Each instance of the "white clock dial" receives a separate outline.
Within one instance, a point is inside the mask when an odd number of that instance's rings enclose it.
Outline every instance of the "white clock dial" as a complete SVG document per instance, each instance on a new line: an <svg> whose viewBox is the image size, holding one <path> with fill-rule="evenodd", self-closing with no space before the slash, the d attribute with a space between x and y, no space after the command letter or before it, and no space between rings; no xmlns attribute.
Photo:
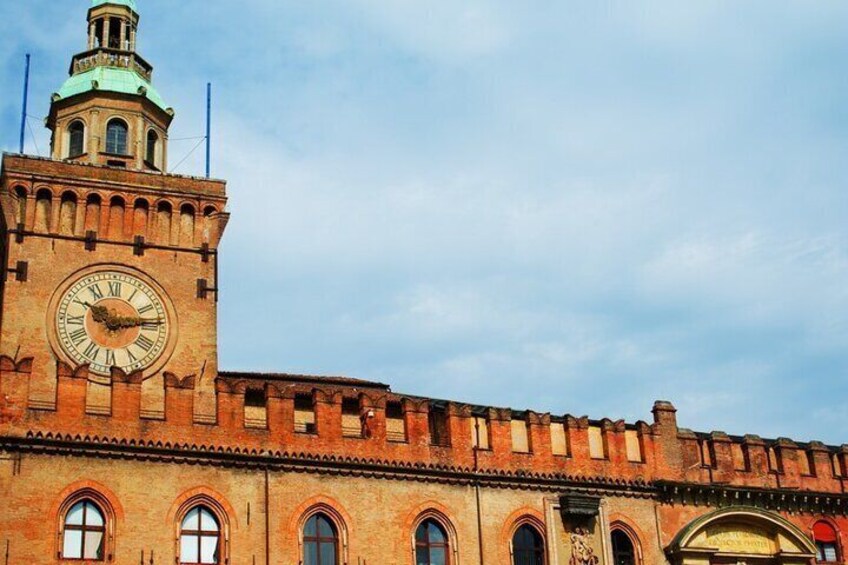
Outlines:
<svg viewBox="0 0 848 565"><path fill-rule="evenodd" d="M168 314L162 299L147 283L129 274L115 271L101 271L83 277L72 284L61 297L56 313L56 329L60 345L67 355L79 365L87 364L91 372L100 375L109 375L113 366L129 373L144 369L152 365L165 351L169 336Z"/></svg>

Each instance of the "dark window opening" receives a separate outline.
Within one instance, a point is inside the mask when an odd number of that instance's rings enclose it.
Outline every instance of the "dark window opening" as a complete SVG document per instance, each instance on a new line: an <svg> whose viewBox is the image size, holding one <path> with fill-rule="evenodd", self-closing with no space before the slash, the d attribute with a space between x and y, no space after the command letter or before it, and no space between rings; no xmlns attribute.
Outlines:
<svg viewBox="0 0 848 565"><path fill-rule="evenodd" d="M157 164L156 156L158 140L158 136L154 130L150 130L147 135L146 151L146 155L145 159L147 163L155 168Z"/></svg>
<svg viewBox="0 0 848 565"><path fill-rule="evenodd" d="M107 153L118 155L127 155L128 126L122 120L114 119L107 124L106 149Z"/></svg>
<svg viewBox="0 0 848 565"><path fill-rule="evenodd" d="M265 408L266 404L266 399L264 390L260 389L247 389L245 393L245 406L257 408Z"/></svg>
<svg viewBox="0 0 848 565"><path fill-rule="evenodd" d="M431 406L428 415L428 422L431 444L438 446L450 446L450 440L447 423L447 413L444 407Z"/></svg>
<svg viewBox="0 0 848 565"><path fill-rule="evenodd" d="M522 525L515 533L513 537L513 565L544 565L544 546L542 537L535 528L528 525Z"/></svg>
<svg viewBox="0 0 848 565"><path fill-rule="evenodd" d="M76 121L69 126L69 146L68 157L71 158L77 157L84 154L84 138L85 128L82 122Z"/></svg>
<svg viewBox="0 0 848 565"><path fill-rule="evenodd" d="M611 535L613 554L613 565L636 565L636 556L633 544L629 536L624 532L620 530L614 530Z"/></svg>
<svg viewBox="0 0 848 565"><path fill-rule="evenodd" d="M121 20L118 18L110 18L109 26L110 24L108 43L108 47L114 49L121 49Z"/></svg>
<svg viewBox="0 0 848 565"><path fill-rule="evenodd" d="M95 21L95 48L103 47L104 43L103 39L104 29L104 22L101 18Z"/></svg>

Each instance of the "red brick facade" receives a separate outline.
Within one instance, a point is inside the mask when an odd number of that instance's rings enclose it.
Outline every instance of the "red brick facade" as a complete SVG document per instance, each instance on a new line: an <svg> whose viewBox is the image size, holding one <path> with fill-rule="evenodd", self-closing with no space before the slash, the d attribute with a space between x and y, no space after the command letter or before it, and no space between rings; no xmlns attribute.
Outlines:
<svg viewBox="0 0 848 565"><path fill-rule="evenodd" d="M313 563L314 551L333 551L332 563L356 565L419 564L424 553L454 565L528 563L551 565L807 565L820 561L845 564L848 522L848 447L693 432L678 427L674 406L657 401L650 420L633 423L469 405L400 394L379 383L343 378L220 372L217 365L217 248L228 220L224 182L158 173L136 158L101 166L95 154L86 162L4 155L0 176L4 269L0 326L0 546L7 564L100 562L126 564L192 563L195 540L200 561L240 565ZM96 374L88 364L74 363L56 336L57 302L68 286L85 274L106 270L137 276L162 296L166 312L155 324L170 324L169 342L153 363L138 370ZM130 95L108 95L109 112L151 113L164 138L170 120ZM110 333L121 335L141 323L112 315ZM87 560L72 556L84 536L92 552ZM88 93L78 100L87 112L97 108L98 98ZM60 116L80 109L63 100ZM92 324L92 304L86 304L86 324ZM320 530L333 534L322 547Z"/></svg>

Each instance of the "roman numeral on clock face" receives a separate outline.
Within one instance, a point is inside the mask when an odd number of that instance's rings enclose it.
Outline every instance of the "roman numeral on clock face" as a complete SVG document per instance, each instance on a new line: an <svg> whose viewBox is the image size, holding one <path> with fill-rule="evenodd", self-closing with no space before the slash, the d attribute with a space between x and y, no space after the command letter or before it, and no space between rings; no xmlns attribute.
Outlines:
<svg viewBox="0 0 848 565"><path fill-rule="evenodd" d="M149 304L145 306L138 309L138 313L142 315L152 311L154 308L153 304Z"/></svg>
<svg viewBox="0 0 848 565"><path fill-rule="evenodd" d="M96 361L98 355L100 351L100 347L94 342L90 342L87 348L85 349L84 354L86 357Z"/></svg>
<svg viewBox="0 0 848 565"><path fill-rule="evenodd" d="M154 342L146 336L142 334L138 338L135 343L135 344L146 352L148 352L153 348Z"/></svg>
<svg viewBox="0 0 848 565"><path fill-rule="evenodd" d="M69 325L77 325L82 326L84 322L84 316L68 316L67 319L66 323Z"/></svg>
<svg viewBox="0 0 848 565"><path fill-rule="evenodd" d="M105 366L110 367L116 366L115 351L113 350L105 350L106 356Z"/></svg>
<svg viewBox="0 0 848 565"><path fill-rule="evenodd" d="M92 296L94 301L100 300L104 297L103 293L98 284L95 283L94 285L88 287L88 290Z"/></svg>
<svg viewBox="0 0 848 565"><path fill-rule="evenodd" d="M116 297L120 298L122 291L122 284L119 282L108 282L109 290L109 297Z"/></svg>
<svg viewBox="0 0 848 565"><path fill-rule="evenodd" d="M78 346L87 338L87 334L85 328L80 328L70 333L69 337L74 346Z"/></svg>
<svg viewBox="0 0 848 565"><path fill-rule="evenodd" d="M125 348L124 351L128 359L128 363L132 364L138 360L132 353L129 348Z"/></svg>

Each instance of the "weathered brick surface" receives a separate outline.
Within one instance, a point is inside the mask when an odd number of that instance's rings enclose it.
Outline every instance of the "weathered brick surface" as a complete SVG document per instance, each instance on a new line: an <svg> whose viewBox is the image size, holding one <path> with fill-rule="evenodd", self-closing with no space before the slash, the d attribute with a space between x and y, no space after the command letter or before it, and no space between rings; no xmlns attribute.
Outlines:
<svg viewBox="0 0 848 565"><path fill-rule="evenodd" d="M0 557L6 565L62 563L62 523L71 504L86 497L107 513L106 561L123 565L177 563L180 519L194 504L206 504L223 522L223 564L301 564L303 523L313 512L322 512L337 524L342 564L395 565L414 563L414 530L424 518L440 521L450 536L450 565L508 565L512 536L519 525L533 526L544 539L547 565L611 565L611 532L625 532L635 545L637 565L813 564L812 526L824 520L838 531L840 556L848 539L848 447L688 431L678 427L675 408L669 402L656 402L650 423L548 414L427 399L393 392L388 386L354 379L218 372L215 291L203 294L200 279L217 286L217 249L228 220L225 182L157 173L167 161L167 132L172 116L140 95L93 92L53 103L48 124L54 131L53 160L4 154L0 174L0 248L6 260L0 293ZM106 377L72 363L56 344L54 307L65 285L83 274L106 268L135 273L163 294L174 331L165 355L147 369L128 374L116 368ZM129 156L106 155L101 144L107 121L114 116L127 121ZM67 127L77 118L86 122L86 153L67 160ZM387 435L387 404L402 406L405 441ZM153 128L163 143L155 163L144 162L144 135ZM471 436L475 417L485 418L490 449L475 449ZM296 428L295 397L311 406L316 426ZM361 437L350 437L351 408L343 415L344 400L359 411L366 426ZM554 454L553 423L566 429L568 455ZM124 6L109 4L99 10L137 25L137 16ZM519 453L513 444L513 423L519 439L529 450ZM27 277L10 272L21 261L27 264ZM89 36L89 47L96 45L95 26ZM135 28L122 41L135 42ZM641 452L633 458L634 435Z"/></svg>

